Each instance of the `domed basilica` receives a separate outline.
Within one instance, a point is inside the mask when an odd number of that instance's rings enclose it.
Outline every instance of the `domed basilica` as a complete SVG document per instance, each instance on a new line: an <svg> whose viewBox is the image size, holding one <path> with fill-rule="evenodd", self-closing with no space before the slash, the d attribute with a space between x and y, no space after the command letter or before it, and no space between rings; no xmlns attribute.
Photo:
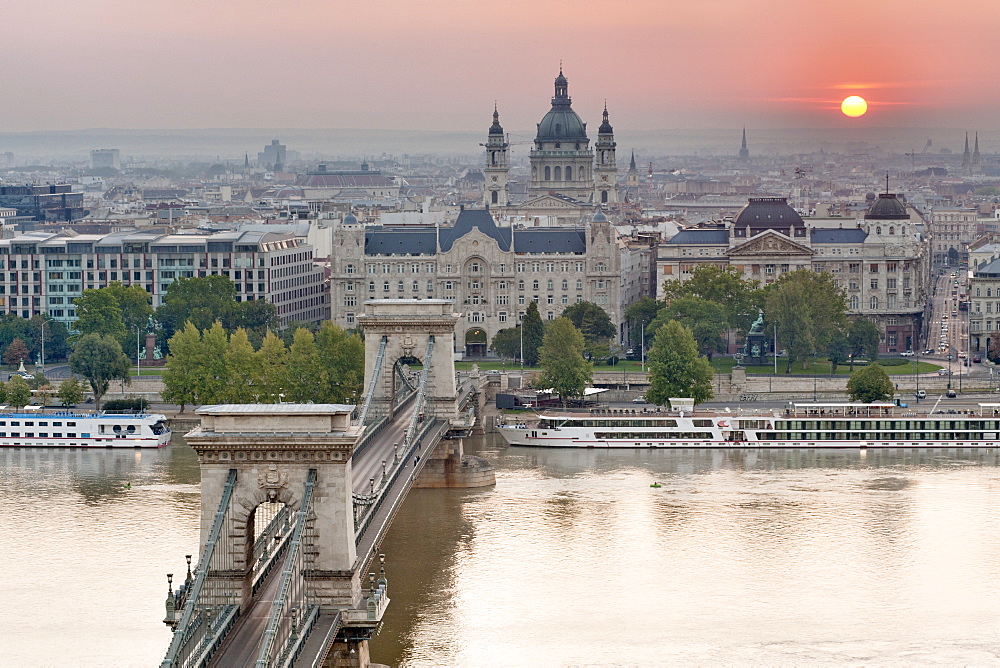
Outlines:
<svg viewBox="0 0 1000 668"><path fill-rule="evenodd" d="M526 200L515 204L511 200L509 189L509 143L499 122L499 112L495 109L486 145L486 155L484 204L493 208L501 207L506 215L551 216L559 223L577 223L590 217L598 206L612 206L618 202L617 172L614 134L605 105L596 143L591 147L586 125L573 109L568 90L568 81L561 69L555 80L551 107L538 124L530 155L531 174Z"/></svg>

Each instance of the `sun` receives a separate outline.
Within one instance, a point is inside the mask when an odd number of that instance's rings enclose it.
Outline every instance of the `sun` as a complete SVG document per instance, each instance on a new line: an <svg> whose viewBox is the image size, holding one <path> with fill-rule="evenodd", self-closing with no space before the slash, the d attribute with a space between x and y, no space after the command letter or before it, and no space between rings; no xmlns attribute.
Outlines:
<svg viewBox="0 0 1000 668"><path fill-rule="evenodd" d="M841 103L841 110L847 117L858 117L862 116L867 112L868 106L866 100L859 96L849 96Z"/></svg>

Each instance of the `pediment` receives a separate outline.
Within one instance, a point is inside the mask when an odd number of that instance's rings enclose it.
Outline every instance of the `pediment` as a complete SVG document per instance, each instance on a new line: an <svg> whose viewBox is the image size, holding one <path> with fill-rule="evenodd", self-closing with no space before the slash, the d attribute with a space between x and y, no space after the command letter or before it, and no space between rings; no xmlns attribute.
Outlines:
<svg viewBox="0 0 1000 668"><path fill-rule="evenodd" d="M587 203L568 201L564 199L547 195L541 195L522 202L517 208L544 209L567 210L577 210L588 207Z"/></svg>
<svg viewBox="0 0 1000 668"><path fill-rule="evenodd" d="M807 246L798 243L779 233L772 231L762 233L742 244L734 247L727 251L727 255L731 257L762 256L814 256L813 250Z"/></svg>

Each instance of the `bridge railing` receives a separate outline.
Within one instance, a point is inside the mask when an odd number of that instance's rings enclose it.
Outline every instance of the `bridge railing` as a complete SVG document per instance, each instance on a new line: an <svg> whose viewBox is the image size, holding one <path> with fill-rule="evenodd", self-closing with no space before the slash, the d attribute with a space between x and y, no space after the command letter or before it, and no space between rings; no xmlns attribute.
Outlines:
<svg viewBox="0 0 1000 668"><path fill-rule="evenodd" d="M292 514L288 506L283 506L270 521L255 541L253 548L253 562L254 577L252 590L255 595L287 547L293 526L291 522Z"/></svg>
<svg viewBox="0 0 1000 668"><path fill-rule="evenodd" d="M308 634L318 614L318 606L310 605L305 596L305 582L302 574L307 567L303 538L312 509L312 499L317 477L317 469L310 469L300 509L296 514L296 520L282 570L281 576L266 629L263 634L255 668L286 665L295 659L291 655L294 647L300 646L300 639Z"/></svg>
<svg viewBox="0 0 1000 668"><path fill-rule="evenodd" d="M441 426L442 421L432 418L424 421L423 426L410 445L393 458L391 467L387 467L383 475L374 486L370 494L353 494L355 512L355 540L359 542L383 503L387 492L405 470L410 460L420 448L424 437L435 428Z"/></svg>
<svg viewBox="0 0 1000 668"><path fill-rule="evenodd" d="M171 668L202 665L206 663L234 622L239 612L237 601L238 592L216 582L207 586L210 574L232 570L231 557L222 551L216 552L220 536L232 529L231 503L237 476L236 468L230 470L210 532L197 567L195 578L188 590L181 619L177 624L161 668Z"/></svg>
<svg viewBox="0 0 1000 668"><path fill-rule="evenodd" d="M364 424L374 396L384 360L388 337L382 336L378 354L376 358L372 375L365 396L360 413L355 416L356 424Z"/></svg>

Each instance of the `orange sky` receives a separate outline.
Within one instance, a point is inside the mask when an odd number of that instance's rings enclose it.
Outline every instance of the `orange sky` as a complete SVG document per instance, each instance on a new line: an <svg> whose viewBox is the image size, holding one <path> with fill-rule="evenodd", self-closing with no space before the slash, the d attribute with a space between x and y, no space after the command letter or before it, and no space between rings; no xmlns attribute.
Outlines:
<svg viewBox="0 0 1000 668"><path fill-rule="evenodd" d="M367 0L140 0L9 0L5 1L0 132L95 127L130 128L280 127L475 130L487 128L495 98L508 131L529 131L546 110L559 60L563 59L575 110L595 126L605 97L615 126L642 129L701 127L761 127L926 126L989 129L997 126L1000 71L995 42L1000 28L1000 3L995 0L618 0L493 0ZM847 119L838 112L840 99L857 93L869 100L869 113L861 119Z"/></svg>

